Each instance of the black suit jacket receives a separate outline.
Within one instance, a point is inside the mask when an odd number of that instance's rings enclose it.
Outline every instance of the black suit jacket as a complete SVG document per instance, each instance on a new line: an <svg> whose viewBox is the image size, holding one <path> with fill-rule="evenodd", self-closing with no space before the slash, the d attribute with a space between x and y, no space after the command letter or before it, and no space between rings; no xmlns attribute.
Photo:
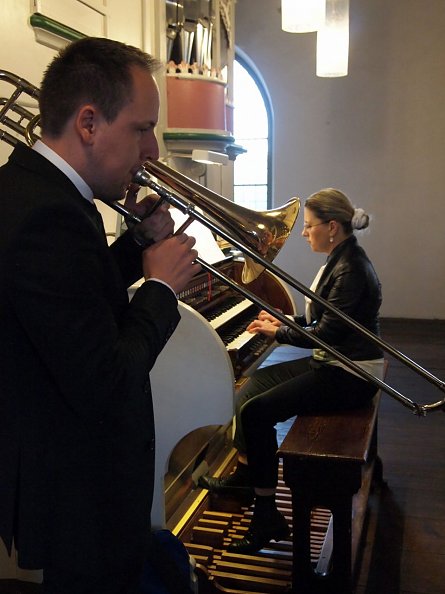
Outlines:
<svg viewBox="0 0 445 594"><path fill-rule="evenodd" d="M353 234L336 247L327 259L326 266L319 281L315 292L334 306L375 334L379 335L379 310L382 300L380 283L371 262L362 248L358 244L356 238ZM377 359L383 356L382 350L344 322L324 306L312 301L311 306L311 318L316 321L307 330L312 334L332 346L339 352L354 360L368 360ZM276 336L278 342L291 344L305 348L316 348L316 344L287 326L279 327ZM305 325L305 316L300 316L297 320L301 325Z"/></svg>
<svg viewBox="0 0 445 594"><path fill-rule="evenodd" d="M176 297L162 282L145 282L128 304L127 287L141 277L141 250L128 235L121 238L110 248L97 224L97 208L82 197L66 176L36 152L20 144L13 152L7 164L0 168L1 215L0 224L0 534L9 549L14 536L22 568L38 568L53 563L69 568L69 563L87 573L118 571L124 563L143 559L150 525L154 456L154 431L149 371L179 320Z"/></svg>

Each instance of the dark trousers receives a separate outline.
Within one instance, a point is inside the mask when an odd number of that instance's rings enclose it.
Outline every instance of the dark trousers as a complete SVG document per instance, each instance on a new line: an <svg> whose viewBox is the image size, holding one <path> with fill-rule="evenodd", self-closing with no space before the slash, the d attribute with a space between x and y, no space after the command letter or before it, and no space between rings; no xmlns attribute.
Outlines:
<svg viewBox="0 0 445 594"><path fill-rule="evenodd" d="M236 428L234 444L238 451L247 454L251 482L257 488L276 488L278 477L277 441L275 425L297 415L305 415L354 409L364 406L371 400L376 391L376 387L357 376L341 368L328 365L321 365L310 358L303 358L263 368L256 371L252 377L245 393L239 398L236 408Z"/></svg>

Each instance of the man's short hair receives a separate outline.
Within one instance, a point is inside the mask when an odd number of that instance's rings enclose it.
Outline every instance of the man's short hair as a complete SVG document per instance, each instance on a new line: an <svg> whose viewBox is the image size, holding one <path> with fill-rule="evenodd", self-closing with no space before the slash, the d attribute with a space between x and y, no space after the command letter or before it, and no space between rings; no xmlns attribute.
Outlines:
<svg viewBox="0 0 445 594"><path fill-rule="evenodd" d="M67 122L79 106L86 103L91 103L98 107L108 122L112 122L121 110L132 98L132 67L142 68L151 74L160 69L162 63L155 58L135 47L116 41L103 38L88 37L74 42L62 49L49 65L42 80L39 102L42 133L54 138L60 136Z"/></svg>

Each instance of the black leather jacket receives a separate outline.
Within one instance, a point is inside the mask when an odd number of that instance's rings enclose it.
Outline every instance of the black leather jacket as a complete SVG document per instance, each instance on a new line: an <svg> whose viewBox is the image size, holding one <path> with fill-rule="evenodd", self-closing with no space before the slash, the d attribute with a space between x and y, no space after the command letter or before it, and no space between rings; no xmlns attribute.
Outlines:
<svg viewBox="0 0 445 594"><path fill-rule="evenodd" d="M375 334L379 335L379 321L378 314L381 303L381 286L372 264L364 251L358 244L356 238L352 235L336 247L328 257L326 265L315 292ZM305 316L296 316L295 321L306 328L308 332L319 338L352 360L369 360L381 358L383 354L380 348L324 307L312 301L311 308L311 318L316 321L307 328ZM287 326L281 326L276 333L276 340L281 343L285 343L305 348L319 348L314 342Z"/></svg>

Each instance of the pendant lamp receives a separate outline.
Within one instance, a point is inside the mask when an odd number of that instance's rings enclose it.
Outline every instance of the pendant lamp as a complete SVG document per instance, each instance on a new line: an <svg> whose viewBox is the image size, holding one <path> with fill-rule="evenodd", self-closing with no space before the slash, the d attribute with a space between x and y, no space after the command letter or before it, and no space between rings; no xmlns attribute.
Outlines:
<svg viewBox="0 0 445 594"><path fill-rule="evenodd" d="M325 16L325 0L282 0L281 4L282 24L282 30L287 32L296 33L300 33L316 31L319 27L323 25Z"/></svg>
<svg viewBox="0 0 445 594"><path fill-rule="evenodd" d="M349 0L326 0L326 16L324 25L317 31L317 37L316 75L320 77L337 77L346 76L348 72L349 36Z"/></svg>

